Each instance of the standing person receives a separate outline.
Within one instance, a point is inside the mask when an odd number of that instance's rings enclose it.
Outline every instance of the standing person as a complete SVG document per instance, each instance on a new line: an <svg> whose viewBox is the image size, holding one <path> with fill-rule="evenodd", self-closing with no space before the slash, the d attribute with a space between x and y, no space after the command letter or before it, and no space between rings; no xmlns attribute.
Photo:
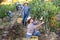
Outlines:
<svg viewBox="0 0 60 40"><path fill-rule="evenodd" d="M9 9L9 11L7 11L8 19L9 23L12 19L12 13Z"/></svg>
<svg viewBox="0 0 60 40"><path fill-rule="evenodd" d="M22 21L24 26L26 26L26 20L29 15L30 10L30 6L28 6L28 3L24 3L24 7L22 9L24 13L23 20Z"/></svg>
<svg viewBox="0 0 60 40"><path fill-rule="evenodd" d="M16 10L18 11L19 6L20 6L22 5L18 2L16 2Z"/></svg>
<svg viewBox="0 0 60 40"><path fill-rule="evenodd" d="M32 35L37 36L39 36L40 35L40 31L38 30L42 27L40 26L44 23L37 23L36 25L31 17L28 17L27 20L28 26L27 27L26 38L30 38Z"/></svg>
<svg viewBox="0 0 60 40"><path fill-rule="evenodd" d="M22 5L18 7L19 15L20 16L23 18L24 14L23 10L21 9L23 9Z"/></svg>

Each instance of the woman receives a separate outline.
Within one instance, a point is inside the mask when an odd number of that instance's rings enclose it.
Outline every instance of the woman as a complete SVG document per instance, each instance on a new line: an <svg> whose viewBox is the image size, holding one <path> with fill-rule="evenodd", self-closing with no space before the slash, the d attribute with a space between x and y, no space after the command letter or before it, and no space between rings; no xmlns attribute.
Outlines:
<svg viewBox="0 0 60 40"><path fill-rule="evenodd" d="M9 9L7 12L8 18L9 23L12 19L13 14L12 13Z"/></svg>
<svg viewBox="0 0 60 40"><path fill-rule="evenodd" d="M41 27L42 22L41 24L39 23L35 25L33 19L30 17L28 17L27 20L28 25L27 28L26 38L30 38L32 35L37 36L41 35L40 34L39 30Z"/></svg>
<svg viewBox="0 0 60 40"><path fill-rule="evenodd" d="M26 26L26 20L29 15L30 10L30 6L28 6L28 3L24 3L24 5L22 9L24 13L23 20L24 21L22 21L24 26Z"/></svg>

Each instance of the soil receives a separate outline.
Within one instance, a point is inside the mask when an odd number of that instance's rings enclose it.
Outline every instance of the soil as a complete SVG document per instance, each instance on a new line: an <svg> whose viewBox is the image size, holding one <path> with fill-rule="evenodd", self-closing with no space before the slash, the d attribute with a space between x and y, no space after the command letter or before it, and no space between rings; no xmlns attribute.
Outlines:
<svg viewBox="0 0 60 40"><path fill-rule="evenodd" d="M14 15L11 22L7 22L2 24L1 26L0 24L0 29L3 29L3 31L9 31L9 37L8 35L9 39L7 40L25 40L26 39L25 36L26 32L26 28L24 28L21 22L22 21L19 21L20 19L18 15L18 12L14 11L16 12L13 12L13 16ZM54 32L50 32L50 34L41 34L39 38L39 40L60 40L59 36ZM17 23L16 19L19 18L19 20L18 21L21 23ZM5 27L6 29L7 30L4 29ZM6 19L5 18L5 20L6 20ZM0 21L1 21L1 20L0 19ZM18 30L20 31L17 31Z"/></svg>

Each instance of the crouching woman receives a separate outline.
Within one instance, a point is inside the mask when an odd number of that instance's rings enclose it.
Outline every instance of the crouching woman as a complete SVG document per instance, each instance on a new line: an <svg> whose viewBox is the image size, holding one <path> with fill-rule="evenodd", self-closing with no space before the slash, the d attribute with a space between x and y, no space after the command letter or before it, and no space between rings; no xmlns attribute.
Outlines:
<svg viewBox="0 0 60 40"><path fill-rule="evenodd" d="M28 17L27 20L28 25L27 26L26 38L30 38L32 36L39 36L40 35L40 31L39 30L41 27L41 23L35 24L34 23L33 19L30 17Z"/></svg>

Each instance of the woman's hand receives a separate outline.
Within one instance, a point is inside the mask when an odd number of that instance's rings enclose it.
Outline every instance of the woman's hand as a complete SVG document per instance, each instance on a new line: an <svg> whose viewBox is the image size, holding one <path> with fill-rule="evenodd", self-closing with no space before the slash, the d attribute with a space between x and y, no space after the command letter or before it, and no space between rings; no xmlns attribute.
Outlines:
<svg viewBox="0 0 60 40"><path fill-rule="evenodd" d="M40 29L41 27L41 23L39 23L36 27L36 29Z"/></svg>

